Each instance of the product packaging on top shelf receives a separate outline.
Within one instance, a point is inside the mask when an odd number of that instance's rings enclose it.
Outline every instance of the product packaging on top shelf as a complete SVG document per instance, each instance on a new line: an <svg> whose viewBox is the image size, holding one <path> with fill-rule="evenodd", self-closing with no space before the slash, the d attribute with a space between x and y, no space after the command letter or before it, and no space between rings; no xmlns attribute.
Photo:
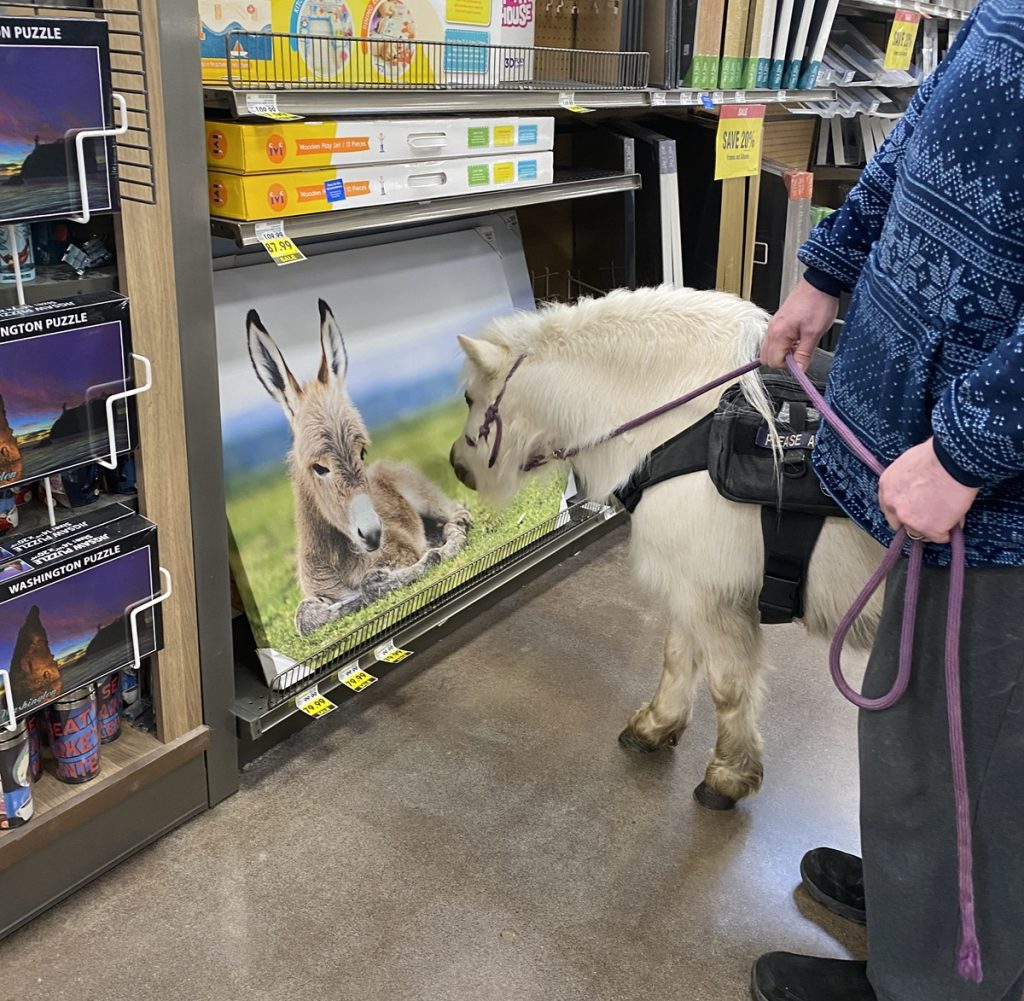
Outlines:
<svg viewBox="0 0 1024 1001"><path fill-rule="evenodd" d="M81 131L113 127L108 29L105 21L92 19L0 17L0 154L0 223L60 217L81 213L83 200L79 180L76 138ZM91 212L111 212L118 206L113 139L89 138L82 142Z"/></svg>
<svg viewBox="0 0 1024 1001"><path fill-rule="evenodd" d="M418 160L552 150L554 143L554 117L450 117L426 119L362 119L284 122L268 124L207 121L207 161L211 170L239 173L278 172Z"/></svg>
<svg viewBox="0 0 1024 1001"><path fill-rule="evenodd" d="M35 533L6 536L0 542L0 669L8 670L17 719L133 663L134 655L129 612L151 598L159 586L156 526L121 504L110 504ZM161 647L160 618L155 608L138 614L140 655L147 656ZM0 699L0 726L7 721L6 702Z"/></svg>
<svg viewBox="0 0 1024 1001"><path fill-rule="evenodd" d="M527 79L532 68L529 51L489 50L482 46L527 47L534 45L536 0L253 0L247 4L199 0L204 82L223 82L227 77L227 45L231 45L232 81L268 89L288 83L404 85L475 81L493 83L505 79ZM258 37L269 26L276 36L270 40Z"/></svg>
<svg viewBox="0 0 1024 1001"><path fill-rule="evenodd" d="M106 399L133 386L128 299L115 293L92 293L66 300L0 309L0 489L110 456ZM114 404L115 439L118 453L130 451L135 445L134 408L122 400Z"/></svg>
<svg viewBox="0 0 1024 1001"><path fill-rule="evenodd" d="M506 188L550 184L553 180L553 155L550 151L538 153L417 162L410 164L383 164L349 168L256 175L244 175L209 172L210 209L213 215L238 220L257 220L460 195Z"/></svg>

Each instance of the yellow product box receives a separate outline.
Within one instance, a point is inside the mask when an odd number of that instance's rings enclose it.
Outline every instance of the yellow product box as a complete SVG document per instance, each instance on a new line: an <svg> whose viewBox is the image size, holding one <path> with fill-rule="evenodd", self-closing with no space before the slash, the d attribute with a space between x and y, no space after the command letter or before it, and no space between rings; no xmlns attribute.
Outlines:
<svg viewBox="0 0 1024 1001"><path fill-rule="evenodd" d="M257 34L271 32L273 0L199 0L200 47L203 83L222 83L228 79L227 65L229 57L233 64L232 80L238 82L254 78L264 78L271 61L272 42L270 38L256 38Z"/></svg>
<svg viewBox="0 0 1024 1001"><path fill-rule="evenodd" d="M392 119L358 119L316 122L304 121L263 124L207 121L207 162L211 170L242 173L259 173L331 167L482 155L507 152L551 151L554 141L554 119L550 117L520 117L480 118Z"/></svg>
<svg viewBox="0 0 1024 1001"><path fill-rule="evenodd" d="M246 175L215 171L209 172L209 197L211 213L215 216L244 221L253 221L452 196L503 188L550 184L553 180L553 153L542 152L393 164L378 164L329 169Z"/></svg>
<svg viewBox="0 0 1024 1001"><path fill-rule="evenodd" d="M401 86L410 84L469 83L510 79L525 80L533 74L532 54L527 51L489 50L481 46L528 47L534 45L536 0L198 0L203 79L208 85L227 81L229 59L232 64L231 80L237 84L269 90L288 83L333 82L341 86L360 83ZM273 37L258 37L272 31Z"/></svg>

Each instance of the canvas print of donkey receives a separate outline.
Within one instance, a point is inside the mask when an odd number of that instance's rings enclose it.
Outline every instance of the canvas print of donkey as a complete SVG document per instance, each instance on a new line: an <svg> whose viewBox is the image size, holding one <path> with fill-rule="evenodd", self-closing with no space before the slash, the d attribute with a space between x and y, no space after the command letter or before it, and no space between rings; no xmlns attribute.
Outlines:
<svg viewBox="0 0 1024 1001"><path fill-rule="evenodd" d="M325 648L352 642L353 633L392 609L415 611L426 587L451 588L467 579L462 572L501 547L523 545L563 509L564 475L536 479L506 508L494 508L458 481L449 464L449 448L465 413L457 333L481 329L492 317L519 306L506 274L513 251L498 253L472 232L417 239L400 246L362 248L312 258L290 271L269 263L217 274L217 319L225 482L233 580L252 630L265 680L270 684Z"/></svg>
<svg viewBox="0 0 1024 1001"><path fill-rule="evenodd" d="M318 301L322 358L316 376L300 386L255 309L247 315L248 348L257 376L271 397L281 405L292 431L293 443L288 462L295 502L298 580L303 597L295 612L295 629L301 637L420 579L425 572L456 556L464 548L473 518L467 508L444 493L411 464L384 459L366 464L369 435L361 414L349 398L345 387L348 359L343 337L328 303Z"/></svg>

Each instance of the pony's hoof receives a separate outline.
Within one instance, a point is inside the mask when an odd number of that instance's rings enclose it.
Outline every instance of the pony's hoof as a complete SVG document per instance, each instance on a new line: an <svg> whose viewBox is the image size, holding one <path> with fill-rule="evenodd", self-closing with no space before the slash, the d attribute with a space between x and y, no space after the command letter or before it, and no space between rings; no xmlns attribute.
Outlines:
<svg viewBox="0 0 1024 1001"><path fill-rule="evenodd" d="M627 727L619 734L618 739L619 744L628 750L641 753L650 753L658 750L659 746L642 738L631 728Z"/></svg>
<svg viewBox="0 0 1024 1001"><path fill-rule="evenodd" d="M735 799L714 790L703 780L696 788L693 795L696 802L703 807L713 811L722 812L734 809L737 803Z"/></svg>

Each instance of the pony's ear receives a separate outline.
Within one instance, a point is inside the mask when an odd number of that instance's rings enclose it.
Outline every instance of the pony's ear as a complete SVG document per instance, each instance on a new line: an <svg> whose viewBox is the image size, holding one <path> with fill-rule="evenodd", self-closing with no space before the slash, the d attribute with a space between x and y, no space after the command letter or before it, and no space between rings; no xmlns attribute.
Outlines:
<svg viewBox="0 0 1024 1001"><path fill-rule="evenodd" d="M321 324L322 359L317 378L326 385L335 377L343 383L347 375L348 362L347 352L342 335L330 306L322 298L318 302Z"/></svg>
<svg viewBox="0 0 1024 1001"><path fill-rule="evenodd" d="M294 419L297 412L302 393L301 389L288 367L278 347L263 325L259 315L253 308L247 315L247 335L249 354L257 376L272 398L281 405L290 421Z"/></svg>
<svg viewBox="0 0 1024 1001"><path fill-rule="evenodd" d="M467 358L475 365L489 378L496 376L507 366L511 353L507 347L489 341L474 339L464 335L458 335L458 341Z"/></svg>

